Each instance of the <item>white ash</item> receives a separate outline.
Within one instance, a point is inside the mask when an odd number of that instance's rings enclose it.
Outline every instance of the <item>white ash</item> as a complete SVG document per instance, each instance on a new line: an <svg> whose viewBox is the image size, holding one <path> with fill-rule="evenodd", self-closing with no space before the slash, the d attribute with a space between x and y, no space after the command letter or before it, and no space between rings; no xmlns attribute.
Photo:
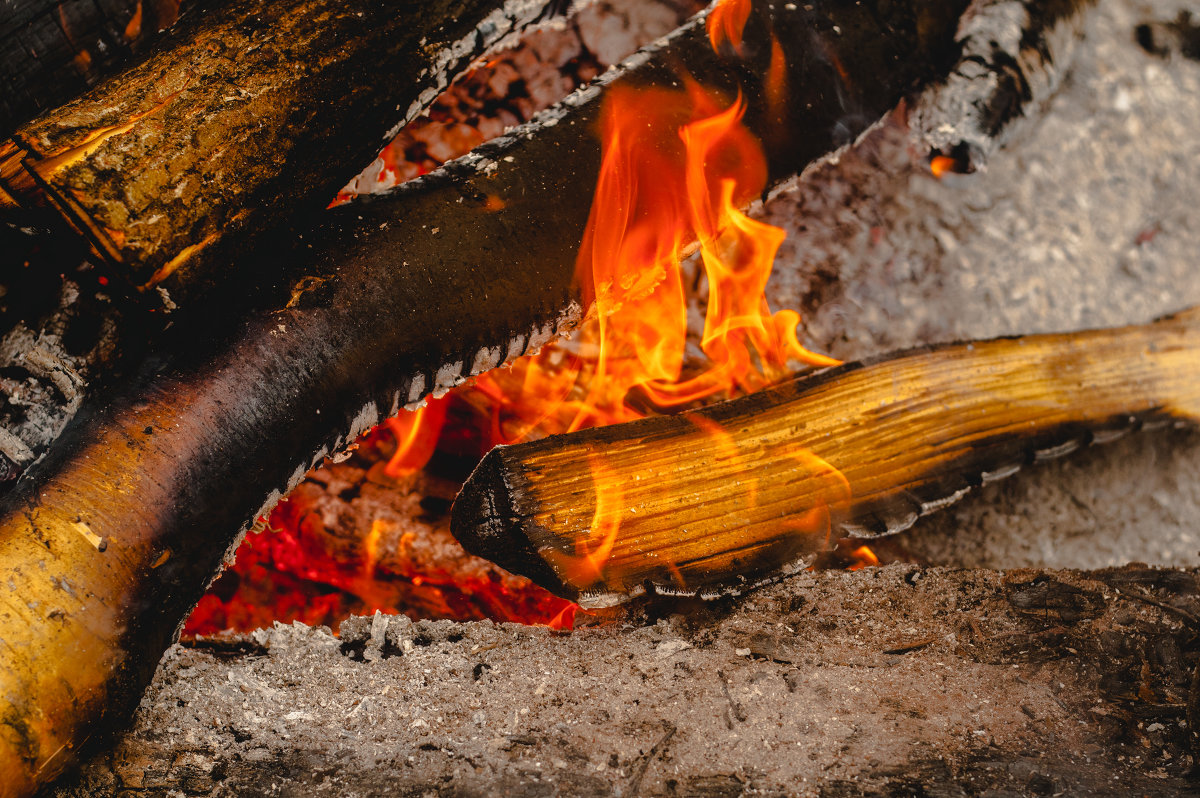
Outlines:
<svg viewBox="0 0 1200 798"><path fill-rule="evenodd" d="M769 289L771 306L804 309L810 346L846 360L925 343L1140 323L1200 302L1200 283L1195 274L1200 228L1190 220L1200 200L1200 63L1178 57L1167 60L1149 55L1134 43L1133 28L1148 19L1173 19L1184 3L1105 2L1093 15L1090 32L1061 88L1040 116L1019 127L1016 138L991 157L987 172L933 179L903 124L895 117L842 157L771 200L759 216L788 230ZM903 544L932 562L1005 568L1030 565L1097 567L1135 561L1174 564L1200 563L1200 437L1177 431L1149 433L1027 469L1012 478L975 492L961 504L918 522Z"/></svg>

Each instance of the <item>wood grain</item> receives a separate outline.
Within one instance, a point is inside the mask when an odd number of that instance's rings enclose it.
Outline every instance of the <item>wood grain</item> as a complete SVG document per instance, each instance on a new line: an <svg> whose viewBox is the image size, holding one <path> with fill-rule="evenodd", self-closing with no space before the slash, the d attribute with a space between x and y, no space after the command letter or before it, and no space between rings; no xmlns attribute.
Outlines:
<svg viewBox="0 0 1200 798"><path fill-rule="evenodd" d="M840 367L699 411L575 433L493 450L478 467L455 502L452 530L466 548L582 603L601 605L641 591L647 582L662 590L706 594L727 592L806 563L829 544L835 530L866 537L904 530L922 516L950 504L973 487L1007 476L1024 465L1061 455L1090 442L1108 440L1146 423L1193 423L1200 419L1200 310L1193 309L1149 325L938 346ZM619 524L609 552L603 536Z"/></svg>

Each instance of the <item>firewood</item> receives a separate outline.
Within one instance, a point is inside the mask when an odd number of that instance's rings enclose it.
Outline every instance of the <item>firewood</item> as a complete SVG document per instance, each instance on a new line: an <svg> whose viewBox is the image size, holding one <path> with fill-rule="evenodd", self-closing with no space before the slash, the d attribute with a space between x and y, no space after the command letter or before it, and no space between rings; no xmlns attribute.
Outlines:
<svg viewBox="0 0 1200 798"><path fill-rule="evenodd" d="M61 2L55 0L16 0L6 4L0 34L0 135L7 136L17 126L37 113L70 100L105 76L145 52L149 44L174 24L187 5L183 0L119 0Z"/></svg>
<svg viewBox="0 0 1200 798"><path fill-rule="evenodd" d="M219 11L183 20L169 47L77 100L20 128L0 149L0 197L31 206L50 204L85 237L110 270L170 308L205 288L255 234L295 214L322 210L349 179L370 160L400 127L417 116L456 75L508 35L541 18L548 6L540 0L444 0L405 8L364 0L240 0Z"/></svg>
<svg viewBox="0 0 1200 798"><path fill-rule="evenodd" d="M10 795L25 795L60 772L85 742L130 710L151 676L156 660L254 516L268 508L317 462L394 411L539 346L569 328L583 310L573 269L600 163L600 145L593 128L601 98L612 84L674 87L680 70L748 102L745 123L765 141L772 182L788 177L849 139L954 63L953 35L963 0L919 1L869 11L856 4L755 4L756 42L776 35L794 95L785 106L765 102L763 80L773 47L736 59L713 53L700 18L530 123L427 176L385 194L331 209L318 227L296 227L293 250L276 255L296 271L278 305L235 325L204 326L206 318L191 315L175 328L177 344L162 343L169 362L151 362L121 395L87 404L44 461L30 468L0 509L0 565L14 600L0 617L0 716L0 782Z"/></svg>
<svg viewBox="0 0 1200 798"><path fill-rule="evenodd" d="M1092 442L1109 440L1143 424L1200 422L1200 311L1199 307L1144 326L935 346L826 370L747 397L676 416L662 416L495 449L484 458L455 501L451 529L467 550L529 577L558 594L596 607L611 604L651 586L661 591L711 595L734 591L780 572L807 566L814 554L828 548L835 531L865 538L902 531L922 516L953 503L973 487L1003 478L1024 465L1055 457Z"/></svg>

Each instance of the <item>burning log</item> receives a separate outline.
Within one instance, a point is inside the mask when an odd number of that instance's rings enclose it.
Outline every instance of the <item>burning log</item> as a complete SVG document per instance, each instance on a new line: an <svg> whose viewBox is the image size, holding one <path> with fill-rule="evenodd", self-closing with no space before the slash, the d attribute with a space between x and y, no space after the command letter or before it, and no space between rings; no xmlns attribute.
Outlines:
<svg viewBox="0 0 1200 798"><path fill-rule="evenodd" d="M241 0L216 13L185 19L172 47L91 91L88 95L26 125L0 147L0 201L36 207L47 203L86 238L108 269L142 291L156 290L167 308L208 287L252 236L293 216L322 209L336 193L405 124L413 119L471 62L547 12L548 3L537 0L477 0L423 4L419 11L403 11L386 4L327 0Z"/></svg>
<svg viewBox="0 0 1200 798"><path fill-rule="evenodd" d="M903 531L922 516L953 503L973 487L1009 476L1023 465L1062 455L1088 443L1108 441L1144 424L1200 422L1200 309L1192 309L1145 326L936 346L826 370L748 397L676 416L662 416L493 450L484 458L455 501L451 528L464 547L585 606L606 606L651 586L661 592L715 595L750 585L780 571L804 567L830 543L834 529L863 538Z"/></svg>
<svg viewBox="0 0 1200 798"><path fill-rule="evenodd" d="M10 598L0 624L7 652L0 664L0 782L9 795L23 795L55 776L104 723L124 716L148 681L155 663L252 516L269 507L315 463L394 411L541 345L575 320L582 309L573 269L600 163L600 145L592 128L602 98L613 85L676 87L680 68L722 93L746 98L745 124L765 142L770 179L779 180L847 141L923 83L945 72L954 60L953 34L963 1L889 3L887 12L840 3L780 6L756 2L747 29L745 57L714 53L700 17L627 66L505 137L423 179L386 194L331 210L319 229L298 231L293 258L302 275L278 307L229 330L204 329L200 318L179 326L180 339L192 348L168 364L150 364L122 397L84 409L49 456L12 491L0 517L0 557Z"/></svg>
<svg viewBox="0 0 1200 798"><path fill-rule="evenodd" d="M0 73L3 77L4 91L0 93L0 135L6 136L18 125L39 112L70 100L104 76L144 51L157 35L174 25L181 12L182 0L106 0L102 2L52 2L48 0L18 0L5 6L4 28L0 33Z"/></svg>

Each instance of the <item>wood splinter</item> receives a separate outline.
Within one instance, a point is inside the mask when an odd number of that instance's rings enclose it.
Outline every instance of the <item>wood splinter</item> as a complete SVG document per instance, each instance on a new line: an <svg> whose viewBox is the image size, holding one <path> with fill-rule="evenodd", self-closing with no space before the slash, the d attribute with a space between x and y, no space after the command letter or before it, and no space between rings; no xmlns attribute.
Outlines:
<svg viewBox="0 0 1200 798"><path fill-rule="evenodd" d="M952 504L972 488L1013 474L1022 466L1061 455L1092 442L1106 442L1145 425L1200 422L1200 307L1146 325L925 347L818 372L752 395L680 415L657 417L494 449L481 462L454 503L451 530L466 548L587 607L607 606L646 590L711 596L732 592L807 564L831 543L837 530L864 538L903 531L922 516Z"/></svg>

